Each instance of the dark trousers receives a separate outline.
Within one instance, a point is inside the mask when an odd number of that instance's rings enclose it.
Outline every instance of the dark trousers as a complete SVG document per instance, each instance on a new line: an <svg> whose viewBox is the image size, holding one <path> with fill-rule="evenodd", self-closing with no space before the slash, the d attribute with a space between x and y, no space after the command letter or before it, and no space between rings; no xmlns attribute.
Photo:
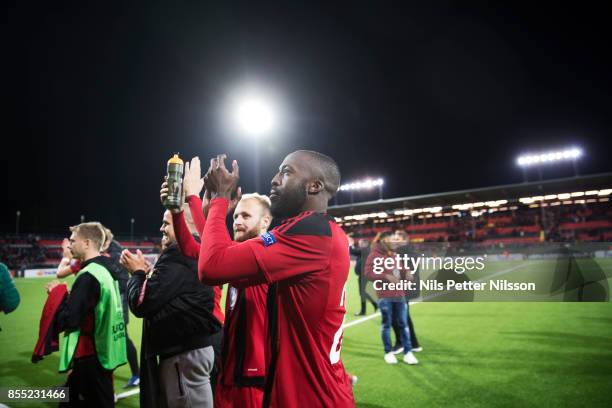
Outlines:
<svg viewBox="0 0 612 408"><path fill-rule="evenodd" d="M376 311L377 308L377 302L372 297L366 290L366 285L368 281L365 277L364 278L360 272L358 275L359 291L361 302L361 308L359 313L364 314L366 313L366 302L369 301Z"/></svg>
<svg viewBox="0 0 612 408"><path fill-rule="evenodd" d="M214 363L212 371L210 375L210 380L213 394L213 396L216 388L216 381L221 369L221 355L223 340L223 330L219 330L218 332L210 336L214 352Z"/></svg>
<svg viewBox="0 0 612 408"><path fill-rule="evenodd" d="M127 328L127 323L125 332L126 336L126 341L127 357L131 371L132 376L139 376L139 371L137 351L131 339L129 338Z"/></svg>
<svg viewBox="0 0 612 408"><path fill-rule="evenodd" d="M412 320L409 312L410 308L407 300L407 306L406 311L407 317L407 321L410 337L412 348L416 348L420 347L414 328ZM393 329L396 337L396 344L401 344L401 329L394 319L393 325Z"/></svg>
<svg viewBox="0 0 612 408"><path fill-rule="evenodd" d="M92 356L74 360L72 372L69 374L66 386L69 388L69 402L60 403L59 407L114 407L114 396L112 372L103 368L99 362L97 356Z"/></svg>

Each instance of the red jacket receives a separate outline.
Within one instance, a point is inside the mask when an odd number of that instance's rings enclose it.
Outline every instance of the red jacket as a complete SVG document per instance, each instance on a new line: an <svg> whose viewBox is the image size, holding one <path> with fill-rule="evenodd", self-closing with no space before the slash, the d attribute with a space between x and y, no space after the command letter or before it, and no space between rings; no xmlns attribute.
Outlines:
<svg viewBox="0 0 612 408"><path fill-rule="evenodd" d="M374 286L382 287L382 283L388 283L392 281L394 276L401 280L410 279L409 271L401 268L396 268L395 261L396 253L391 253L379 247L375 247L371 251L366 261L364 272L367 279L373 281L379 280L383 282L378 283ZM402 290L376 290L378 298L404 297L406 291ZM392 268L384 268L384 259L391 258L394 260ZM376 273L375 270L380 271L380 273ZM375 261L377 266L375 269Z"/></svg>

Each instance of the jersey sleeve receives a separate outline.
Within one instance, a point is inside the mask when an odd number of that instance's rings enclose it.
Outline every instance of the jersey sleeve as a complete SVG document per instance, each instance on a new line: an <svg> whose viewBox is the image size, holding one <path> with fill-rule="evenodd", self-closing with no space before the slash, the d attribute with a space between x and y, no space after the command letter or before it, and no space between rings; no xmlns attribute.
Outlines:
<svg viewBox="0 0 612 408"><path fill-rule="evenodd" d="M200 246L192 235L187 226L184 216L184 212L182 210L181 212L172 214L174 231L178 245L183 255L196 260L200 251Z"/></svg>
<svg viewBox="0 0 612 408"><path fill-rule="evenodd" d="M202 205L202 200L196 195L191 195L186 198L187 203L188 203L192 218L197 231L201 238L203 232L206 220L203 214Z"/></svg>
<svg viewBox="0 0 612 408"><path fill-rule="evenodd" d="M332 244L331 228L325 215L308 213L294 219L280 228L241 243L233 243L225 225L225 215L229 200L222 198L216 198L211 201L211 207L204 231L205 238L201 247L199 262L199 271L201 280L208 284L236 283L241 287L287 279L291 277L322 270L329 265Z"/></svg>
<svg viewBox="0 0 612 408"><path fill-rule="evenodd" d="M203 231L203 241L200 247L200 255L198 259L198 271L200 280L204 283L210 285L219 285L238 281L250 285L264 283L264 278L255 259L254 253L246 243L234 243L229 235L225 222L225 218L229 202L226 198L216 198L212 200L206 224Z"/></svg>

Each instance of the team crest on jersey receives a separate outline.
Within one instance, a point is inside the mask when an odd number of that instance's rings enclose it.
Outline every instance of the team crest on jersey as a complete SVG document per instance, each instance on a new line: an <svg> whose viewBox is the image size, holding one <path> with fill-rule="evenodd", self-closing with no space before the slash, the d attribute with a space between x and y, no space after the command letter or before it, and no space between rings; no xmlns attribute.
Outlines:
<svg viewBox="0 0 612 408"><path fill-rule="evenodd" d="M277 242L276 238L273 234L272 232L266 232L260 236L265 246L267 247Z"/></svg>
<svg viewBox="0 0 612 408"><path fill-rule="evenodd" d="M229 305L230 310L233 310L235 306L237 299L237 289L233 287L230 287L229 289L229 293L230 307Z"/></svg>

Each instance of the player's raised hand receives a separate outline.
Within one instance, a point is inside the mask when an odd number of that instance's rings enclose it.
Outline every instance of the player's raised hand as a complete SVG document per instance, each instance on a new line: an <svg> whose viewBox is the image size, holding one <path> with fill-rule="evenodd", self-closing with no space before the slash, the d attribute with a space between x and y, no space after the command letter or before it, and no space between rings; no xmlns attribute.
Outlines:
<svg viewBox="0 0 612 408"><path fill-rule="evenodd" d="M161 185L160 190L160 200L163 206L164 202L165 204L165 199L166 199L169 193L168 185L167 180L167 176L164 176L164 180Z"/></svg>
<svg viewBox="0 0 612 408"><path fill-rule="evenodd" d="M206 189L205 189L202 200L202 211L205 219L207 218L210 205L211 195L210 190Z"/></svg>
<svg viewBox="0 0 612 408"><path fill-rule="evenodd" d="M205 178L206 187L211 191L211 197L223 197L230 200L237 190L239 178L239 170L237 160L232 160L232 170L230 173L225 165L225 160L227 156L225 154L221 154L214 158L211 159L209 170Z"/></svg>
<svg viewBox="0 0 612 408"><path fill-rule="evenodd" d="M166 203L166 199L169 194L168 182L167 181L167 176L164 176L164 180L161 185L160 190L160 199L161 202L165 207ZM182 210L182 208L169 208L169 210L173 213L180 213ZM185 192L183 188L183 202L185 197Z"/></svg>
<svg viewBox="0 0 612 408"><path fill-rule="evenodd" d="M201 175L201 166L199 157L195 156L191 161L185 163L185 172L183 182L183 189L186 197L193 195L199 195L204 185L204 180Z"/></svg>

